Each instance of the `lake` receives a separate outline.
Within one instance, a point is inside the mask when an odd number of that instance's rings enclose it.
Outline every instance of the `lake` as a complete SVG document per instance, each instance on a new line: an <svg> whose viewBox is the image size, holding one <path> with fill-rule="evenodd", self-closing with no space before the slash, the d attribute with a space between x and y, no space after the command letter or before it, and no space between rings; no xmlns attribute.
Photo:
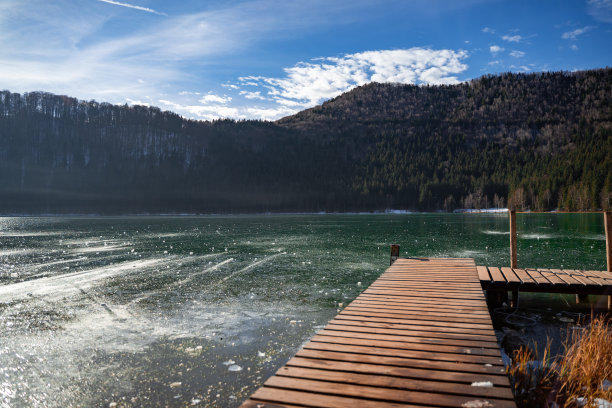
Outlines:
<svg viewBox="0 0 612 408"><path fill-rule="evenodd" d="M287 215L171 217L0 217L0 407L42 407L107 406L114 401L120 406L237 406L293 355L321 327L371 283L389 266L389 244L401 244L401 256L474 258L479 265L508 266L508 214L433 214ZM606 265L603 220L601 214L518 214L518 266L604 270ZM521 295L521 308L548 309L554 314L569 308L576 314L582 309L571 306L571 295Z"/></svg>

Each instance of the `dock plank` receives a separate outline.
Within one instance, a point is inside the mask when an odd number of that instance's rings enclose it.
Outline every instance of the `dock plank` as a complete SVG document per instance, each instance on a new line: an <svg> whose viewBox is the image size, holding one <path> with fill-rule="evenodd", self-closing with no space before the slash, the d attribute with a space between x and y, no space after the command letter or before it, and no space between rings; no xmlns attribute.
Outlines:
<svg viewBox="0 0 612 408"><path fill-rule="evenodd" d="M495 292L515 290L523 292L539 292L562 293L586 295L609 295L612 291L612 274L605 271L594 271L536 268L528 268L524 269L503 267L503 268L479 266L479 271L486 269L491 272L491 276L486 276L480 272L479 277L482 288L488 291L491 290Z"/></svg>
<svg viewBox="0 0 612 408"><path fill-rule="evenodd" d="M372 406L434 406L459 407L463 404L480 404L484 406L515 407L480 281L482 276L494 281L487 268L477 268L472 259L438 258L398 259L398 260L310 340L296 355L245 402L243 407L284 406L339 407ZM471 383L489 381L493 387L474 387ZM521 278L516 274L508 276L508 281L520 284ZM504 279L501 270L496 272Z"/></svg>

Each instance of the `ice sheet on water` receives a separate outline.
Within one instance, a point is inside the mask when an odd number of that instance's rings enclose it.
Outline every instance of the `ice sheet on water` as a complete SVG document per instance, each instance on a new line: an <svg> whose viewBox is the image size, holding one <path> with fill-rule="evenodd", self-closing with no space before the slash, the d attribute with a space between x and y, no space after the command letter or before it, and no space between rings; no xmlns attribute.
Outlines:
<svg viewBox="0 0 612 408"><path fill-rule="evenodd" d="M168 261L168 258L151 258L140 260L123 262L113 265L95 268L56 276L46 277L28 281L9 284L0 287L0 298L4 301L13 301L30 297L35 297L40 296L49 301L84 292L100 281L123 274L150 268Z"/></svg>
<svg viewBox="0 0 612 408"><path fill-rule="evenodd" d="M488 230L482 230L482 233L489 235L509 235L510 232L508 231L489 230Z"/></svg>
<svg viewBox="0 0 612 408"><path fill-rule="evenodd" d="M561 234L543 233L525 233L523 234L518 234L518 238L521 239L539 240L542 239L552 239L561 238L565 237Z"/></svg>
<svg viewBox="0 0 612 408"><path fill-rule="evenodd" d="M12 249L8 250L0 250L0 257L19 256L24 256L29 255L36 252L32 249Z"/></svg>

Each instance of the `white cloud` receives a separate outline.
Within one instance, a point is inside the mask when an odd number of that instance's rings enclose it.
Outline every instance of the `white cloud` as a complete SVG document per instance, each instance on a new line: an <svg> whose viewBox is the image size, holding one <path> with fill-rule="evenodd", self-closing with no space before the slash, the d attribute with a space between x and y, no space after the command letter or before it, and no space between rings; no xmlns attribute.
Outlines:
<svg viewBox="0 0 612 408"><path fill-rule="evenodd" d="M494 34L495 32L495 30L489 27L484 27L481 31L484 33Z"/></svg>
<svg viewBox="0 0 612 408"><path fill-rule="evenodd" d="M275 120L296 113L296 110L283 106L278 107L264 108L258 107L246 108L244 112L247 117L254 118L259 118L265 120Z"/></svg>
<svg viewBox="0 0 612 408"><path fill-rule="evenodd" d="M78 7L74 7L71 0L30 0L26 2L14 0L0 0L0 38L2 45L0 56L0 88L20 92L40 90L69 95L88 100L95 99L115 103L124 103L126 97L140 101L144 95L153 95L155 99L165 99L164 93L187 89L187 87L220 86L208 77L207 64L193 64L195 60L206 61L222 61L225 56L236 56L254 43L300 30L311 29L320 25L338 24L351 4L345 2L327 10L304 3L258 0L231 2L229 6L222 2L204 11L158 19L154 23L138 23L110 31L114 17L109 11L108 1L81 2ZM135 6L130 3L111 0L123 6ZM227 89L236 89L237 85L226 83ZM193 68L205 66L198 72Z"/></svg>
<svg viewBox="0 0 612 408"><path fill-rule="evenodd" d="M167 15L166 13L162 13L152 9L135 5L127 3L123 3L112 0L99 0L97 1L115 5L133 9L164 16L168 16Z"/></svg>
<svg viewBox="0 0 612 408"><path fill-rule="evenodd" d="M268 99L262 96L260 91L253 92L247 91L240 91L240 93L239 94L244 96L247 99L255 100L254 99L260 100L264 100Z"/></svg>
<svg viewBox="0 0 612 408"><path fill-rule="evenodd" d="M215 104L211 105L201 104L187 105L163 99L157 101L162 105L175 112L185 116L205 120L213 120L223 118L237 118L235 119L247 118L240 111L238 108L225 105L217 105Z"/></svg>
<svg viewBox="0 0 612 408"><path fill-rule="evenodd" d="M561 37L564 39L572 40L576 40L578 36L579 36L594 28L595 27L589 26L584 26L586 27L576 29L572 31L570 31L563 33Z"/></svg>
<svg viewBox="0 0 612 408"><path fill-rule="evenodd" d="M502 63L501 62L500 60L494 60L489 62L486 64L492 66L494 65L498 65Z"/></svg>
<svg viewBox="0 0 612 408"><path fill-rule="evenodd" d="M514 65L510 65L510 69L515 71L522 72L528 72L532 70L531 68L525 65L516 66Z"/></svg>
<svg viewBox="0 0 612 408"><path fill-rule="evenodd" d="M595 20L600 21L606 23L612 23L612 0L587 0L587 8L588 12Z"/></svg>
<svg viewBox="0 0 612 408"><path fill-rule="evenodd" d="M232 98L228 96L220 96L213 93L209 93L201 98L199 102L206 104L211 103L215 103L226 104L232 100Z"/></svg>
<svg viewBox="0 0 612 408"><path fill-rule="evenodd" d="M493 45L489 47L491 53L496 54L502 51L505 49L497 45Z"/></svg>
<svg viewBox="0 0 612 408"><path fill-rule="evenodd" d="M578 50L578 46L575 44L571 44L570 47L573 51L577 51Z"/></svg>
<svg viewBox="0 0 612 408"><path fill-rule="evenodd" d="M0 0L0 38L4 47L0 56L0 88L18 92L40 90L73 96L81 99L120 103L161 105L166 109L172 109L187 117L209 119L222 117L258 118L274 119L314 105L370 81L424 84L458 83L458 76L468 68L463 62L468 54L464 51L419 48L373 51L307 61L285 69L285 73L277 77L253 75L250 79L231 81L226 76L218 78L208 72L208 66L221 66L225 58L235 59L244 50L271 37L276 37L322 26L330 27L342 22L347 10L354 6L353 2L343 2L329 9L313 7L311 3L260 0L237 2L200 12L163 18L144 18L122 30L109 30L117 23L109 9L132 6L142 0L81 2L78 7L72 7L71 0L30 0L26 2L15 0ZM143 21L154 20L154 25Z"/></svg>
<svg viewBox="0 0 612 408"><path fill-rule="evenodd" d="M518 35L508 36L510 35L505 35L501 37L504 41L511 42L515 42L517 43L525 39L522 36Z"/></svg>
<svg viewBox="0 0 612 408"><path fill-rule="evenodd" d="M521 58L525 56L525 52L518 50L514 50L510 52L510 55L515 58Z"/></svg>
<svg viewBox="0 0 612 408"><path fill-rule="evenodd" d="M336 57L319 58L310 62L301 62L292 67L284 69L286 76L281 78L254 76L238 78L243 86L257 86L266 89L267 95L276 99L279 104L307 107L313 106L367 82L393 82L409 84L452 84L460 82L456 75L466 70L468 66L460 62L468 56L466 51L436 50L422 48L370 51Z"/></svg>
<svg viewBox="0 0 612 408"><path fill-rule="evenodd" d="M126 98L126 103L130 105L136 105L147 106L147 107L151 106L150 103L144 101L138 100L134 100L130 98Z"/></svg>

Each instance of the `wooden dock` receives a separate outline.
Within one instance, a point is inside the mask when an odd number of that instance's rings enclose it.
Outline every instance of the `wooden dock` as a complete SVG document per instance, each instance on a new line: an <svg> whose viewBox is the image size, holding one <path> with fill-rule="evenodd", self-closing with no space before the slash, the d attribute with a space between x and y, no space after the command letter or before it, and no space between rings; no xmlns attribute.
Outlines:
<svg viewBox="0 0 612 408"><path fill-rule="evenodd" d="M600 271L568 270L536 268L525 268L495 267L477 266L479 278L483 289L495 291L509 291L518 290L528 292L562 293L588 295L612 295L612 272Z"/></svg>
<svg viewBox="0 0 612 408"><path fill-rule="evenodd" d="M399 259L368 288L354 300L242 405L248 407L300 406L314 407L396 407L400 406L487 407L515 407L514 402L490 318L476 265L472 259Z"/></svg>

